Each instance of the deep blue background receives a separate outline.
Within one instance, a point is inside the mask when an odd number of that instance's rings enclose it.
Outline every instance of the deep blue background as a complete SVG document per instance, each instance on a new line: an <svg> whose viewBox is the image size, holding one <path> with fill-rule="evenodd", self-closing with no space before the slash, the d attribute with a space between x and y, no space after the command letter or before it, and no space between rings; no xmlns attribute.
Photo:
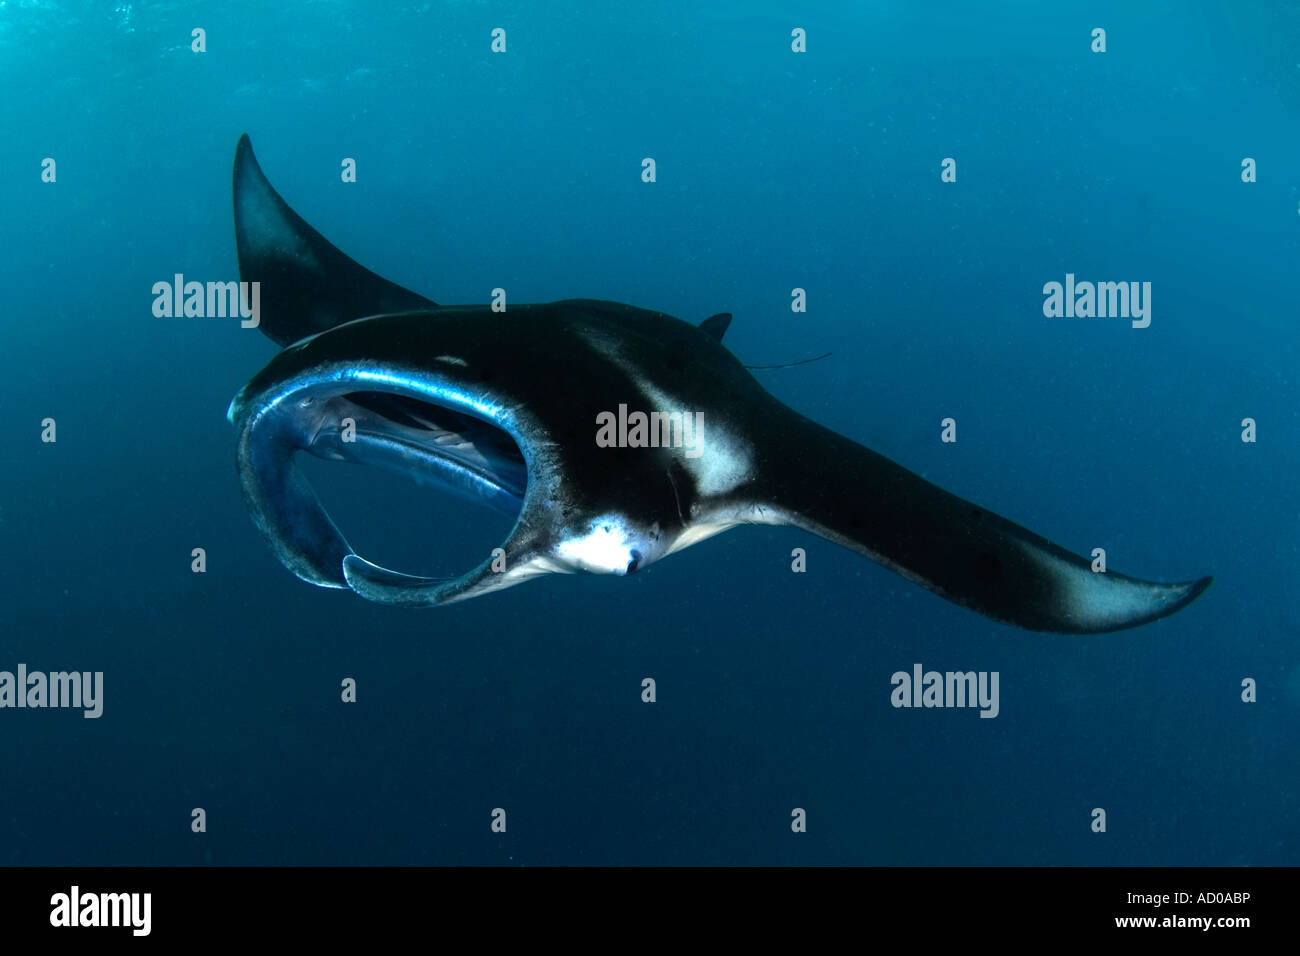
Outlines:
<svg viewBox="0 0 1300 956"><path fill-rule="evenodd" d="M1255 864L1297 862L1299 653L1295 275L1300 258L1300 15L1293 4L1004 4L522 3L137 3L6 3L0 4L0 183L4 302L0 668L104 670L105 715L95 722L70 711L0 710L0 863L994 863ZM439 611L396 611L298 582L276 562L245 515L225 407L274 347L229 319L154 319L150 286L179 272L204 281L235 278L229 164L246 130L270 179L308 220L362 263L441 302L483 302L498 284L517 302L595 296L697 319L732 310L728 346L755 365L835 352L819 364L758 375L784 401L936 481L1082 553L1104 545L1114 569L1172 581L1213 573L1216 585L1188 611L1140 630L1083 638L1026 633L970 614L843 550L790 529L737 529L626 579L554 577ZM463 571L509 524L366 469L313 470L362 551L395 561L432 552ZM1002 714L891 708L889 674L912 666L1000 671ZM1064 277L1153 282L1153 323L1043 318L1041 288ZM489 833L489 811L508 809L508 834ZM357 158L359 182L339 182L341 157ZM939 443L943 417L958 419L959 443ZM339 682L357 678L359 703L339 703ZM793 547L808 548L808 574L789 572ZM790 313L792 287L808 289L808 314ZM43 417L58 420L58 444L38 441ZM808 53L789 51L791 27L808 30ZM808 833L789 832L794 806L809 810ZM1239 181L1244 156L1259 161L1259 183ZM496 26L508 29L508 54L488 52ZM194 546L208 549L208 573L189 572ZM1239 701L1245 676L1259 680L1259 703ZM208 833L189 832L194 806L209 811ZM193 26L207 29L208 53L189 52ZM58 160L58 184L40 183L43 157ZM658 703L639 701L643 676L658 680ZM640 182L642 157L657 158L658 183ZM1259 421L1258 444L1239 441L1245 416ZM938 181L946 156L958 159L958 183ZM1088 829L1095 806L1110 814L1106 835ZM1108 29L1108 53L1088 49L1096 26ZM560 389L566 369L538 369Z"/></svg>

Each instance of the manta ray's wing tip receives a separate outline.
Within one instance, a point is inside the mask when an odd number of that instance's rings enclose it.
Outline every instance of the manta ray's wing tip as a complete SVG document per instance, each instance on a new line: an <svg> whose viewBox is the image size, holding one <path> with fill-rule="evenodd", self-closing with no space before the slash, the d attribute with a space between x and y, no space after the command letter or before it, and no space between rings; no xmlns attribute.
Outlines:
<svg viewBox="0 0 1300 956"><path fill-rule="evenodd" d="M1213 576L1205 576L1198 579L1173 586L1174 590L1171 596L1176 609L1180 609L1193 601L1206 591L1213 582Z"/></svg>
<svg viewBox="0 0 1300 956"><path fill-rule="evenodd" d="M236 145L234 167L236 173L235 180L238 184L239 173L250 166L257 168L257 162L251 144L250 136L245 132L240 134Z"/></svg>
<svg viewBox="0 0 1300 956"><path fill-rule="evenodd" d="M1198 598L1212 584L1213 578L1208 576L1189 581L1167 584L1148 582L1116 576L1111 600L1098 601L1096 606L1090 607L1082 622L1070 619L1070 626L1060 629L1077 633L1100 633L1123 630L1165 618L1181 610Z"/></svg>

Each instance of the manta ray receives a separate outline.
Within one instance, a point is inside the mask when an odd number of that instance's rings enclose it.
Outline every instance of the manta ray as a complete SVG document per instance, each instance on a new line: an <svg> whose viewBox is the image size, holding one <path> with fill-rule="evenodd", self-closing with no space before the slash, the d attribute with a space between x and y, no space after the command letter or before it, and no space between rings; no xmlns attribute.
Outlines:
<svg viewBox="0 0 1300 956"><path fill-rule="evenodd" d="M1136 626L1173 614L1204 592L1211 578L1167 585L1093 569L1091 563L1001 516L941 489L876 452L805 417L773 397L721 342L732 316L715 314L697 325L657 311L609 301L573 299L541 304L443 306L382 278L345 255L291 209L264 176L246 135L238 141L233 172L235 233L241 281L260 283L260 329L283 348L234 398L227 416L237 432L237 468L250 515L283 566L305 581L389 605L434 606L470 599L555 571L631 575L663 557L739 525L791 525L864 555L950 601L997 620L1032 630L1071 633L1105 632ZM299 453L384 467L515 516L509 538L475 568L455 579L426 578L383 568L352 551L297 465ZM648 442L623 434L638 411L668 440ZM681 441L681 424L695 422L691 442ZM614 415L620 441L610 439Z"/></svg>

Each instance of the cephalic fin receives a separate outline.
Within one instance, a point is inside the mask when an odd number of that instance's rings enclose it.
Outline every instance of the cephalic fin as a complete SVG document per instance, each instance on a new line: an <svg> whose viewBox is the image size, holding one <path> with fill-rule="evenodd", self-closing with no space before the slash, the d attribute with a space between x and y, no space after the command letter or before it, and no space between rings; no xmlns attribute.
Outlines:
<svg viewBox="0 0 1300 956"><path fill-rule="evenodd" d="M349 554L342 561L342 573L347 585L358 595L373 602L395 606L422 607L445 605L509 587L540 574L570 570L539 556L511 564L508 570L497 570L495 558L490 558L459 578L434 578L409 575L380 567L355 554ZM506 550L512 546L507 541Z"/></svg>

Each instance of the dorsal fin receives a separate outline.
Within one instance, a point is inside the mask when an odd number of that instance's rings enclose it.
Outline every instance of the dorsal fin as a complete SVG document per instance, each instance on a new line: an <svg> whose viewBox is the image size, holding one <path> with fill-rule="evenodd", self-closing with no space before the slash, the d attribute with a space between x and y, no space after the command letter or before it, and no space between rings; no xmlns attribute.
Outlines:
<svg viewBox="0 0 1300 956"><path fill-rule="evenodd" d="M241 280L260 283L261 330L282 346L354 319L377 314L436 308L436 303L376 275L341 252L288 206L262 173L245 133L238 142L233 172L235 230Z"/></svg>
<svg viewBox="0 0 1300 956"><path fill-rule="evenodd" d="M732 314L728 312L713 315L700 322L699 328L720 343L732 320Z"/></svg>

